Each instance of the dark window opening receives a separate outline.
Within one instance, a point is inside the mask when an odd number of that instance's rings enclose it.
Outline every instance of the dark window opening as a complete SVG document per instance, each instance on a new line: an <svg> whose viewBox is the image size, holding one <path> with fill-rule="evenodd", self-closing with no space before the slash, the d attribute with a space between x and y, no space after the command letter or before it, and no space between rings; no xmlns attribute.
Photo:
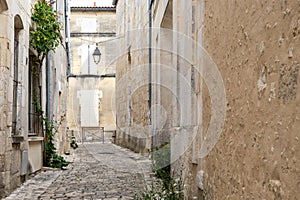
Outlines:
<svg viewBox="0 0 300 200"><path fill-rule="evenodd" d="M41 136L42 132L42 117L40 111L41 113L41 92L40 79L39 66L38 62L34 61L36 60L34 55L29 55L29 70L28 77L29 75L28 96L28 132L29 136Z"/></svg>

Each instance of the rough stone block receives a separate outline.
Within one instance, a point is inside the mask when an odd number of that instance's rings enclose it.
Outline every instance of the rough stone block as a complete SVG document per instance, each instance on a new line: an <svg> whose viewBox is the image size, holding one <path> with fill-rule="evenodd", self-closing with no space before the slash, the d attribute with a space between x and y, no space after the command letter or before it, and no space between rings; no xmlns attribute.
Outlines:
<svg viewBox="0 0 300 200"><path fill-rule="evenodd" d="M13 150L12 149L12 141L11 134L11 130L12 129L8 128L5 130L6 136L6 147L5 148L6 152Z"/></svg>
<svg viewBox="0 0 300 200"><path fill-rule="evenodd" d="M299 68L299 64L295 62L289 67L286 65L282 65L280 68L280 72L279 89L278 96L280 99L287 100L292 99L296 96L297 86L298 74Z"/></svg>
<svg viewBox="0 0 300 200"><path fill-rule="evenodd" d="M17 144L14 144L13 147L12 155L10 159L11 159L12 163L11 161L11 173L14 174L19 173L20 169L21 161L21 154L19 146L21 145ZM9 162L8 160L5 162Z"/></svg>
<svg viewBox="0 0 300 200"><path fill-rule="evenodd" d="M1 115L0 113L0 138L1 140L5 138L4 136L5 134L4 135L5 132L3 132L3 134L2 133L2 131L6 131L5 130L6 126L6 118L4 114ZM1 145L1 141L0 143Z"/></svg>
<svg viewBox="0 0 300 200"><path fill-rule="evenodd" d="M10 172L8 171L4 171L6 172L1 172L0 175L0 191L2 187L4 189L9 189L10 187L9 188L10 182Z"/></svg>
<svg viewBox="0 0 300 200"><path fill-rule="evenodd" d="M5 138L6 136L5 131L0 131L0 155L3 155L5 152L5 146L6 148L5 140L6 142Z"/></svg>
<svg viewBox="0 0 300 200"><path fill-rule="evenodd" d="M0 172L4 172L5 164L5 155L1 154L3 155L0 155Z"/></svg>
<svg viewBox="0 0 300 200"><path fill-rule="evenodd" d="M197 173L197 177L196 182L199 189L203 190L204 189L203 184L203 180L204 172L201 170Z"/></svg>
<svg viewBox="0 0 300 200"><path fill-rule="evenodd" d="M6 115L7 114L3 113L3 109L1 109L0 112L1 117L0 120L0 130L4 130L6 127L6 121L7 123L6 119ZM0 135L1 137L1 133ZM1 141L0 143L1 145ZM1 154L1 150L0 152Z"/></svg>
<svg viewBox="0 0 300 200"><path fill-rule="evenodd" d="M14 189L20 186L21 183L20 176L17 172L16 174L12 175L11 179L10 184L11 189Z"/></svg>
<svg viewBox="0 0 300 200"><path fill-rule="evenodd" d="M9 23L8 16L6 15L1 15L0 19L1 19L0 34L1 35L5 35L3 36L7 35L7 31L8 23Z"/></svg>
<svg viewBox="0 0 300 200"><path fill-rule="evenodd" d="M8 151L6 150L4 162L4 167L5 167L4 171L10 171L11 164L12 162L11 151Z"/></svg>
<svg viewBox="0 0 300 200"><path fill-rule="evenodd" d="M0 43L1 47L0 52L1 50L0 57L1 55L0 60L0 66L4 68L2 69L8 69L10 66L10 53L9 49L7 49L8 44L9 46L9 41L6 39L0 38Z"/></svg>
<svg viewBox="0 0 300 200"><path fill-rule="evenodd" d="M6 121L7 127L11 127L12 125L12 112L8 112L7 115Z"/></svg>

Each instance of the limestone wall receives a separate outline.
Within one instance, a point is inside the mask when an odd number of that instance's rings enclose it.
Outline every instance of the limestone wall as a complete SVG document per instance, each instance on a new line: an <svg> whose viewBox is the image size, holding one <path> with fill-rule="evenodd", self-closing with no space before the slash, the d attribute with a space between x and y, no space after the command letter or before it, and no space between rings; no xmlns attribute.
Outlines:
<svg viewBox="0 0 300 200"><path fill-rule="evenodd" d="M147 15L148 5L146 1L132 0L127 0L125 1L120 1L117 6L117 36L122 38L119 44L119 49L116 69L117 73L116 80L116 93L117 133L117 143L139 152L144 152L148 151L150 147L149 126L149 110L148 103L149 99L148 90L148 78L149 74L148 67L148 32L146 28L148 27L148 19Z"/></svg>
<svg viewBox="0 0 300 200"><path fill-rule="evenodd" d="M24 2L18 1L10 1L0 0L0 19L1 23L0 32L0 68L1 72L0 83L0 152L0 197L7 194L21 183L21 151L28 149L27 134L28 127L27 114L27 106L26 99L28 99L27 95L28 81L28 67L27 63L28 55L29 34L30 18L30 12L31 2L29 1ZM17 97L18 95L17 110L17 134L20 136L21 142L17 142L18 138L12 137L12 111L13 89L13 78L14 72L13 68L14 64L14 27L16 26L22 28L19 33L19 68L18 75L19 79ZM21 23L14 24L15 15L18 15Z"/></svg>
<svg viewBox="0 0 300 200"><path fill-rule="evenodd" d="M0 19L1 23L0 30L0 69L1 73L0 82L0 178L0 198L9 193L27 179L27 174L37 169L32 169L29 157L33 154L39 161L42 161L42 154L41 150L42 138L29 136L29 122L28 118L29 114L29 80L29 32L31 25L31 9L35 1L12 1L0 0ZM50 99L53 103L51 106L51 115L53 119L62 122L57 136L58 146L58 150L62 149L60 143L63 139L65 132L63 128L65 124L63 119L65 114L65 107L63 101L66 97L66 52L61 44L56 52L51 54L52 61L50 61L52 70L50 79L51 79ZM14 66L15 62L18 62L18 73L16 113L16 130L13 134L12 127L13 100ZM42 105L44 111L46 100L45 68L43 65L42 70L41 91L42 89ZM29 151L28 141L38 140L40 152ZM16 50L14 37L15 32L19 32L18 37L19 44L18 49L18 56L14 59ZM59 1L55 6L59 13L65 13L64 12L63 1ZM64 21L63 14L59 18ZM62 37L64 42L64 33L62 30ZM40 162L37 168L42 168Z"/></svg>
<svg viewBox="0 0 300 200"><path fill-rule="evenodd" d="M299 70L300 43L299 30L299 13L300 5L298 1L287 0L283 1L222 1L214 0L205 2L204 45L221 72L226 90L227 102L227 116L221 137L214 149L203 161L203 168L205 176L205 188L208 198L213 199L295 199L299 196L299 158L300 154L299 147L299 132L300 128L299 117L300 88L298 84ZM203 105L208 105L209 99L206 95ZM210 116L209 114L203 118L207 122Z"/></svg>
<svg viewBox="0 0 300 200"><path fill-rule="evenodd" d="M58 130L55 136L55 143L59 154L61 154L68 151L69 139L67 136L67 118L66 120L67 112L67 98L68 92L67 87L67 54L65 46L66 37L65 34L65 14L64 1L58 1L53 4L54 9L60 14L58 19L62 26L61 34L62 38L62 44L60 44L54 52L50 52L50 110L51 118L58 123Z"/></svg>
<svg viewBox="0 0 300 200"><path fill-rule="evenodd" d="M187 199L205 197L209 199L295 199L299 194L298 181L299 167L299 135L299 89L298 85L299 65L299 49L299 3L295 1L238 1L172 1L154 1L153 8L152 56L153 64L152 77L154 84L152 88L152 132L155 136L152 141L152 145L159 146L169 141L171 149L172 170L177 171L183 170L183 177L185 181L185 195ZM148 129L146 113L150 111L147 106L147 87L140 87L141 83L148 81L148 54L140 50L136 53L131 49L141 49L149 44L144 43L149 34L148 25L147 1L118 1L117 8L117 34L124 37L123 44L124 56L119 59L117 65L117 90L117 116L118 128L117 143L138 151L145 150L145 146L139 146L139 138L143 137L143 131ZM143 66L139 74L134 71L135 66ZM143 30L135 32L127 31L139 27ZM212 116L216 116L219 120L211 123ZM219 128L216 126L224 121L225 125ZM215 127L212 132L207 132L211 127ZM226 120L221 119L226 112ZM143 40L139 37L143 32ZM138 91L136 97L133 91ZM122 83L120 88L118 82Z"/></svg>
<svg viewBox="0 0 300 200"><path fill-rule="evenodd" d="M117 46L118 44L115 37L116 35L116 16L115 9L105 10L105 8L95 8L91 7L86 10L75 10L77 9L72 7L70 21L71 45L71 74L76 75L82 75L86 74L101 75L114 74L116 66ZM81 140L81 120L80 115L81 111L80 104L80 100L78 95L80 90L95 90L99 91L99 112L97 113L99 117L99 126L104 127L105 131L112 131L116 130L115 119L115 103L114 99L115 87L115 78L70 78L69 96L68 105L69 110L68 117L69 128L76 131L78 140ZM101 59L99 64L94 63L92 55L97 45L101 53Z"/></svg>

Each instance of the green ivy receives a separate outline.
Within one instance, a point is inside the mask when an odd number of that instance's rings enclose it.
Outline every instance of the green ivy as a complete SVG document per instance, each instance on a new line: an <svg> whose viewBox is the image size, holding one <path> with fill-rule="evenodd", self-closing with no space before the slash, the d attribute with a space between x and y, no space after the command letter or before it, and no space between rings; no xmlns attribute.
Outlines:
<svg viewBox="0 0 300 200"><path fill-rule="evenodd" d="M33 102L36 108L36 114L38 114L42 119L44 127L45 135L46 135L45 142L45 152L46 156L45 161L45 165L49 167L58 168L66 167L69 163L61 156L57 155L56 148L54 144L54 137L57 132L57 129L58 125L52 120L46 119L48 118L44 116L44 111L42 110L42 106L41 106L37 95L34 95L34 100Z"/></svg>
<svg viewBox="0 0 300 200"><path fill-rule="evenodd" d="M55 133L57 132L57 125L52 121L50 121L45 118L44 119L45 125L46 131L45 129L46 135L46 144L45 148L46 154L46 166L56 168L61 168L66 166L69 164L63 157L58 155L56 152L56 148L53 141Z"/></svg>
<svg viewBox="0 0 300 200"><path fill-rule="evenodd" d="M38 0L38 2L34 5L32 14L31 19L34 24L34 30L30 31L30 46L37 51L38 57L42 62L45 57L50 51L54 51L60 43L60 39L61 35L60 34L61 26L58 20L58 16L57 12L52 9L51 5L45 0Z"/></svg>
<svg viewBox="0 0 300 200"><path fill-rule="evenodd" d="M33 76L40 77L40 70L43 61L45 57L50 51L54 51L60 43L61 39L60 31L62 27L58 21L58 16L57 12L53 10L49 2L45 0L38 0L34 7L33 7L31 19L33 23L33 29L30 33L30 45L37 53L37 57L36 57L32 66ZM58 155L54 143L54 136L57 131L57 124L53 121L44 116L44 111L43 111L39 101L38 95L35 95L33 102L36 108L36 112L42 119L44 127L45 137L45 152L46 156L45 161L45 165L49 167L60 168L67 166L68 164L63 157Z"/></svg>

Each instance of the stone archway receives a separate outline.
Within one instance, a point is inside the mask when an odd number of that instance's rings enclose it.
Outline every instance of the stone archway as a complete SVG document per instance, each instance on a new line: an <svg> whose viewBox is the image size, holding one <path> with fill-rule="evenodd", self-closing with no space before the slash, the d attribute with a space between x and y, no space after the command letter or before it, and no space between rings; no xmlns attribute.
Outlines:
<svg viewBox="0 0 300 200"><path fill-rule="evenodd" d="M0 0L0 13L2 13L4 11L8 10L8 6L6 0Z"/></svg>
<svg viewBox="0 0 300 200"><path fill-rule="evenodd" d="M16 15L14 19L14 26L15 30L20 30L24 28L22 19L21 18L19 15Z"/></svg>

